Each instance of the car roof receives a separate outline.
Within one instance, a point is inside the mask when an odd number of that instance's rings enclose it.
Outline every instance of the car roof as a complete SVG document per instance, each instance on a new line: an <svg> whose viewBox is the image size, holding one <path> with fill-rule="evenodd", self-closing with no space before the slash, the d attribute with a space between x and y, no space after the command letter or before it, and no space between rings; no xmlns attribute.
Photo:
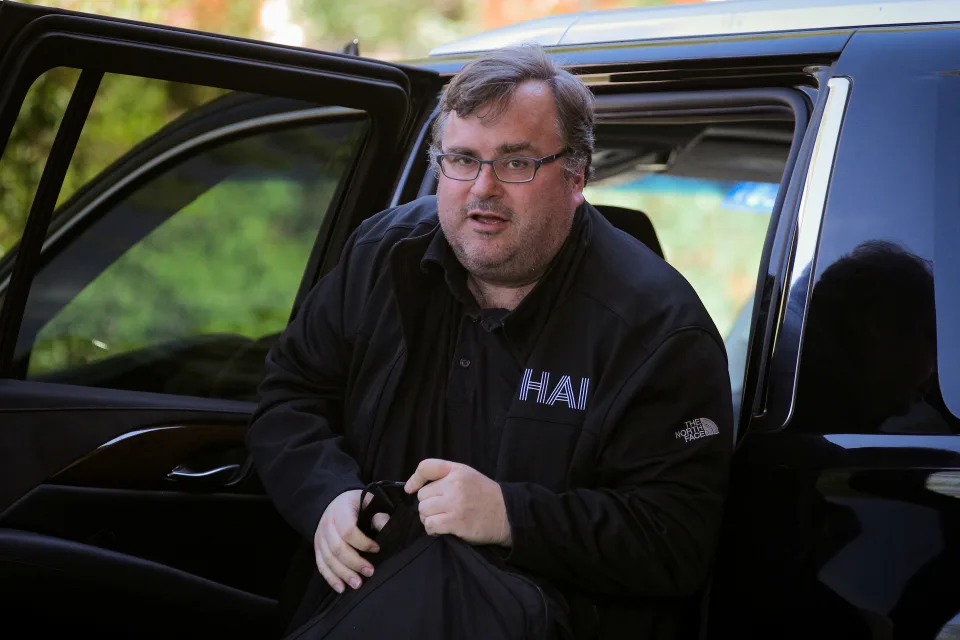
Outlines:
<svg viewBox="0 0 960 640"><path fill-rule="evenodd" d="M723 2L714 1L700 4L582 12L535 19L469 37L436 47L430 53L430 57L489 50L512 44L534 42L547 46L575 45L685 37L710 36L876 26L960 22L960 2L953 0L736 0Z"/></svg>

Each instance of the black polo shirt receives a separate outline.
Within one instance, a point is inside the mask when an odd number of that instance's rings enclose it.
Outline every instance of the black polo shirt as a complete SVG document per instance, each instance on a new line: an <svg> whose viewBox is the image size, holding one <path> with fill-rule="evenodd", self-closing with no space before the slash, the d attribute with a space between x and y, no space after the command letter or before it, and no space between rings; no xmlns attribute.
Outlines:
<svg viewBox="0 0 960 640"><path fill-rule="evenodd" d="M467 285L467 274L439 227L420 261L421 285L428 293L429 309L410 345L403 379L390 411L390 432L375 454L387 468L394 468L396 454L402 449L403 467L396 472L407 478L423 458L436 457L466 464L489 477L495 477L505 415L518 388L526 360L551 312L583 230L582 212L578 209L569 236L538 283L513 311L502 309L481 309Z"/></svg>

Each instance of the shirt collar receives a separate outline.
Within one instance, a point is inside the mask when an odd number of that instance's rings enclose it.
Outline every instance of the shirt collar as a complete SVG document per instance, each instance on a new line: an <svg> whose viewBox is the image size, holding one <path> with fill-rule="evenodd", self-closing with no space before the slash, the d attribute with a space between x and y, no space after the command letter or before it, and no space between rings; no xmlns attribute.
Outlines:
<svg viewBox="0 0 960 640"><path fill-rule="evenodd" d="M486 330L495 330L502 326L507 336L522 353L528 353L541 330L548 320L559 297L568 284L571 267L576 263L588 236L588 226L584 203L576 211L570 232L544 274L530 293L509 314L482 312L467 285L467 272L455 255L439 225L420 262L421 272L443 277L453 297L463 305L464 311L471 319L480 320Z"/></svg>
<svg viewBox="0 0 960 640"><path fill-rule="evenodd" d="M451 293L457 301L463 305L466 311L472 317L476 317L480 310L478 305L467 285L467 273L465 269L456 257L445 236L440 225L437 225L435 234L428 245L420 262L420 267L422 272L443 278Z"/></svg>

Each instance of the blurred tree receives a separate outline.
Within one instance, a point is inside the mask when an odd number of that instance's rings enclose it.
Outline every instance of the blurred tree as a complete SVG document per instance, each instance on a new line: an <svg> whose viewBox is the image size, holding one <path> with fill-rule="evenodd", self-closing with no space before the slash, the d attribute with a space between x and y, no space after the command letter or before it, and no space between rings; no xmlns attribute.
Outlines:
<svg viewBox="0 0 960 640"><path fill-rule="evenodd" d="M515 0L486 0L481 3L482 11L480 28L484 30L501 27L523 21L551 15L588 11L654 6L678 3L678 0L529 0L522 2ZM679 0L689 2L700 2L704 0Z"/></svg>
<svg viewBox="0 0 960 640"><path fill-rule="evenodd" d="M85 182L124 152L184 111L209 99L213 94L196 87L128 78L126 82L111 82L109 75L101 86L60 194L61 202ZM0 258L18 242L52 143L78 75L76 70L57 68L45 72L34 81L22 105L10 139L0 158ZM29 4L43 4L76 11L107 14L115 17L182 26L202 25L211 30L258 36L256 14L260 0L229 2L225 0L167 0L162 3L146 3L138 0L25 0Z"/></svg>
<svg viewBox="0 0 960 640"><path fill-rule="evenodd" d="M326 50L337 49L354 38L360 39L360 55L389 59L411 58L424 55L434 46L472 33L477 23L480 5L466 0L366 0L362 2L331 2L327 0L290 0L294 19L302 22L306 35L306 41L313 47Z"/></svg>
<svg viewBox="0 0 960 640"><path fill-rule="evenodd" d="M38 185L47 156L54 140L59 123L65 111L78 75L76 71L60 68L49 71L36 80L28 91L6 148L0 157L0 258L4 255L19 241L35 191Z"/></svg>

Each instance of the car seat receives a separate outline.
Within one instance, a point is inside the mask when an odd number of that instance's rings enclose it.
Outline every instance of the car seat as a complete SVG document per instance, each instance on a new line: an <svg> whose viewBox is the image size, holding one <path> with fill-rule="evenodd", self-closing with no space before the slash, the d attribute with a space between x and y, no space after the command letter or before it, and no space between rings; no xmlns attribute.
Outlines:
<svg viewBox="0 0 960 640"><path fill-rule="evenodd" d="M612 205L594 205L597 210L614 226L636 238L642 242L663 259L664 254L653 225L647 215L643 211Z"/></svg>

